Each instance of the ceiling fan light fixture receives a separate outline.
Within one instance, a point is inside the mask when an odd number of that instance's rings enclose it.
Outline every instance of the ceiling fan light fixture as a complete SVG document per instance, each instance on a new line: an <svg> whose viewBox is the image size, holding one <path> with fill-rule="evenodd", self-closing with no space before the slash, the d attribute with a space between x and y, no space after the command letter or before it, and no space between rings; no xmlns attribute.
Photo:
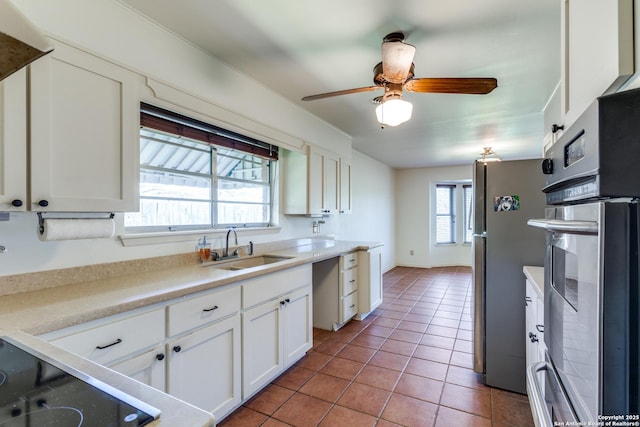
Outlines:
<svg viewBox="0 0 640 427"><path fill-rule="evenodd" d="M412 64L416 49L413 45L407 44L401 41L395 41L391 42L386 42L382 44L382 55L383 73L387 80L393 83L402 83L406 80Z"/></svg>
<svg viewBox="0 0 640 427"><path fill-rule="evenodd" d="M483 151L480 155L481 157L477 160L479 161L486 164L486 163L491 162L501 161L500 157L494 152L492 151L491 147L483 147Z"/></svg>
<svg viewBox="0 0 640 427"><path fill-rule="evenodd" d="M395 127L409 120L412 115L413 105L409 102L402 99L394 98L385 101L376 107L376 115L379 123L385 125Z"/></svg>

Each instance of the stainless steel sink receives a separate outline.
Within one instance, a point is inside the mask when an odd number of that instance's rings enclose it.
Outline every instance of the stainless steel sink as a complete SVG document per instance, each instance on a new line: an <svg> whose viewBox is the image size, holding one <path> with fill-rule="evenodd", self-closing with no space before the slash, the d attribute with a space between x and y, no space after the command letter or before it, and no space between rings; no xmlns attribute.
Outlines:
<svg viewBox="0 0 640 427"><path fill-rule="evenodd" d="M271 255L259 255L256 256L227 260L207 265L207 267L228 270L239 270L271 264L292 259L294 257L290 257Z"/></svg>

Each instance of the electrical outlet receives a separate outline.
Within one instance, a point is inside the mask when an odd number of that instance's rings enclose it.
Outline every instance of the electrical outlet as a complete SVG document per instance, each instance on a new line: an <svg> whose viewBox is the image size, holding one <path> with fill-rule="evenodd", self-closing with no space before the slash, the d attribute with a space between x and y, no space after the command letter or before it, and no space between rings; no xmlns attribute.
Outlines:
<svg viewBox="0 0 640 427"><path fill-rule="evenodd" d="M414 254L414 250L410 250L410 255L413 256Z"/></svg>

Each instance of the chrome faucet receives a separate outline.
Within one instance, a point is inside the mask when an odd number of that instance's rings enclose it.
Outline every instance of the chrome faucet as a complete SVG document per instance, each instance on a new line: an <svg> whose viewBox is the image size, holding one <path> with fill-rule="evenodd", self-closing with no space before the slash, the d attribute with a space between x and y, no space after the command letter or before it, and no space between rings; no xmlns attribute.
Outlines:
<svg viewBox="0 0 640 427"><path fill-rule="evenodd" d="M238 247L230 257L229 253L229 237L232 230L235 237L235 243L236 247L238 246L238 242L237 233L235 229L235 227L230 227L227 232L226 239L226 243L225 250L223 254L223 258L237 257L238 255Z"/></svg>

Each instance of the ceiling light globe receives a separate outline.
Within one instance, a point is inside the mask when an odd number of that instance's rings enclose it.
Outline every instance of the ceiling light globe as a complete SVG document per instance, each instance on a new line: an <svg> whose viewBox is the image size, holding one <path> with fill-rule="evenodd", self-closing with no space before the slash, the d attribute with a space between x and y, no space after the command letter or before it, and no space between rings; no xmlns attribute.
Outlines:
<svg viewBox="0 0 640 427"><path fill-rule="evenodd" d="M394 127L407 121L411 118L412 114L413 106L410 102L400 99L391 99L384 102L377 107L376 108L376 115L379 123L385 125Z"/></svg>

